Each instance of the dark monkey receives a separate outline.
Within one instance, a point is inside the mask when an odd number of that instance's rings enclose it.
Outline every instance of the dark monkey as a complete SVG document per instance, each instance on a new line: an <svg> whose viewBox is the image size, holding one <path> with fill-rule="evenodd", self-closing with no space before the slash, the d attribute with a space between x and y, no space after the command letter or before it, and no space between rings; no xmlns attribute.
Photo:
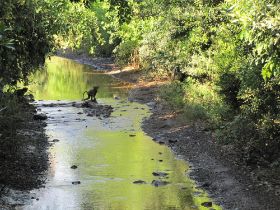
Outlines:
<svg viewBox="0 0 280 210"><path fill-rule="evenodd" d="M96 97L97 91L99 87L98 86L94 86L93 88L88 91L85 91L83 94L83 100L85 100L92 99L90 100L96 102ZM84 98L85 93L87 93L88 97L86 98Z"/></svg>
<svg viewBox="0 0 280 210"><path fill-rule="evenodd" d="M185 73L181 72L180 67L176 66L173 70L172 80L180 80L178 81L182 82L189 76Z"/></svg>
<svg viewBox="0 0 280 210"><path fill-rule="evenodd" d="M18 97L23 97L24 95L28 90L28 88L24 87L25 88L15 90L14 94Z"/></svg>

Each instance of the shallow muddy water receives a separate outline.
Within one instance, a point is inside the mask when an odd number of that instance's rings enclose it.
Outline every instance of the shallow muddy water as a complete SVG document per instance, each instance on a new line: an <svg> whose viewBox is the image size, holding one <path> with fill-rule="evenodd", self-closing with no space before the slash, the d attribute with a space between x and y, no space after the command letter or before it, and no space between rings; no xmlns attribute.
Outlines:
<svg viewBox="0 0 280 210"><path fill-rule="evenodd" d="M29 202L18 209L62 210L66 209L75 210L83 209L126 210L199 209L211 209L200 204L210 201L206 194L195 186L193 181L189 179L187 175L189 168L185 162L176 158L167 146L157 144L141 130L141 121L150 115L148 106L128 101L126 96L130 86L109 76L95 72L90 67L62 58L54 57L48 62L46 71L34 75L34 84L30 86L37 101L36 103L40 112L46 113L48 117L46 131L50 142L55 140L50 148L50 166L47 177L46 187L31 192ZM100 86L97 98L99 104L110 105L115 109L109 118L90 117L83 113L83 109L71 106L73 101L80 101L84 91L95 85ZM143 180L146 183L136 184L132 182ZM222 209L214 204L212 209ZM152 172L164 172L157 176ZM78 168L72 169L73 164ZM158 184L163 186L154 186Z"/></svg>

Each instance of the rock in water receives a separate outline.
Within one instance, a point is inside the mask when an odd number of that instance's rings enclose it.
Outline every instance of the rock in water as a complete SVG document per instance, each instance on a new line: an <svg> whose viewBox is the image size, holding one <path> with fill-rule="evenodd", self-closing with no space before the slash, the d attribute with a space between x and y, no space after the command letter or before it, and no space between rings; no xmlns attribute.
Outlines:
<svg viewBox="0 0 280 210"><path fill-rule="evenodd" d="M75 165L72 165L71 168L72 169L76 169L79 168Z"/></svg>
<svg viewBox="0 0 280 210"><path fill-rule="evenodd" d="M133 182L135 184L146 184L146 182L142 180L138 180Z"/></svg>
<svg viewBox="0 0 280 210"><path fill-rule="evenodd" d="M153 180L151 184L156 187L168 185L166 184L169 184L169 182L160 180Z"/></svg>
<svg viewBox="0 0 280 210"><path fill-rule="evenodd" d="M202 206L207 207L212 207L212 202L205 202L201 203Z"/></svg>
<svg viewBox="0 0 280 210"><path fill-rule="evenodd" d="M59 142L61 140L57 139L53 139L52 142Z"/></svg>
<svg viewBox="0 0 280 210"><path fill-rule="evenodd" d="M168 173L164 172L153 172L152 174L155 176L164 177L168 175Z"/></svg>
<svg viewBox="0 0 280 210"><path fill-rule="evenodd" d="M72 184L75 185L81 184L81 182L79 181L73 181Z"/></svg>
<svg viewBox="0 0 280 210"><path fill-rule="evenodd" d="M37 114L33 115L33 119L36 120L46 120L47 119L47 115L42 113L41 114Z"/></svg>

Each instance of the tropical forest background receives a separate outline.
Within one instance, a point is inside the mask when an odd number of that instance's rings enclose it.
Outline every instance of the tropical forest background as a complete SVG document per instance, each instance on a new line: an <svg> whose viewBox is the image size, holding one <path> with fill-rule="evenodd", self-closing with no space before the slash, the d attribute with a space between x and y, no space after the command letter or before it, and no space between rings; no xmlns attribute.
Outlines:
<svg viewBox="0 0 280 210"><path fill-rule="evenodd" d="M1 115L1 122L17 109L17 104L12 96L17 87L18 82L28 83L28 76L44 65L46 57L53 54L59 49L71 49L79 53L85 53L94 57L113 57L119 66L131 65L141 70L147 76L158 79L169 79L173 73L175 69L185 76L183 81L174 80L163 87L159 94L162 100L166 101L174 110L180 110L188 120L203 120L213 130L219 143L234 145L249 164L268 165L279 168L280 161L280 2L273 0L134 0L0 0L0 107L7 107L12 110L5 115ZM0 129L8 129L4 125L0 123Z"/></svg>

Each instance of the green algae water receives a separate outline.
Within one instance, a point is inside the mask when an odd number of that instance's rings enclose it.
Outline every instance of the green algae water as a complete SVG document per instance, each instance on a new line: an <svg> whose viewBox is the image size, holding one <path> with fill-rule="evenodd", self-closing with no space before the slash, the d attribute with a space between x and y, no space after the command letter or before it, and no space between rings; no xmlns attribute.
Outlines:
<svg viewBox="0 0 280 210"><path fill-rule="evenodd" d="M91 209L104 210L162 210L181 209L185 210L202 209L221 209L221 207L214 205L210 208L202 206L203 202L209 202L207 195L195 186L193 181L189 179L187 175L189 169L187 163L175 157L168 147L156 143L141 130L141 121L150 115L148 107L142 104L127 101L127 94L130 86L113 78L95 71L89 66L79 64L73 61L57 57L53 57L47 64L45 71L36 73L33 78L33 83L30 88L37 101L38 110L48 115L46 132L51 142L54 138L59 140L50 147L50 165L45 188L32 191L29 202L18 209L67 210ZM101 86L97 95L98 104L113 105L114 111L109 118L90 117L83 113L82 109L71 106L73 101L80 101L83 92L93 86ZM165 176L154 176L152 172L164 172ZM155 180L159 183L165 183L161 186L154 186ZM132 183L140 180L144 183L138 184ZM77 169L71 169L73 165L77 165ZM120 100L114 100L117 95Z"/></svg>

